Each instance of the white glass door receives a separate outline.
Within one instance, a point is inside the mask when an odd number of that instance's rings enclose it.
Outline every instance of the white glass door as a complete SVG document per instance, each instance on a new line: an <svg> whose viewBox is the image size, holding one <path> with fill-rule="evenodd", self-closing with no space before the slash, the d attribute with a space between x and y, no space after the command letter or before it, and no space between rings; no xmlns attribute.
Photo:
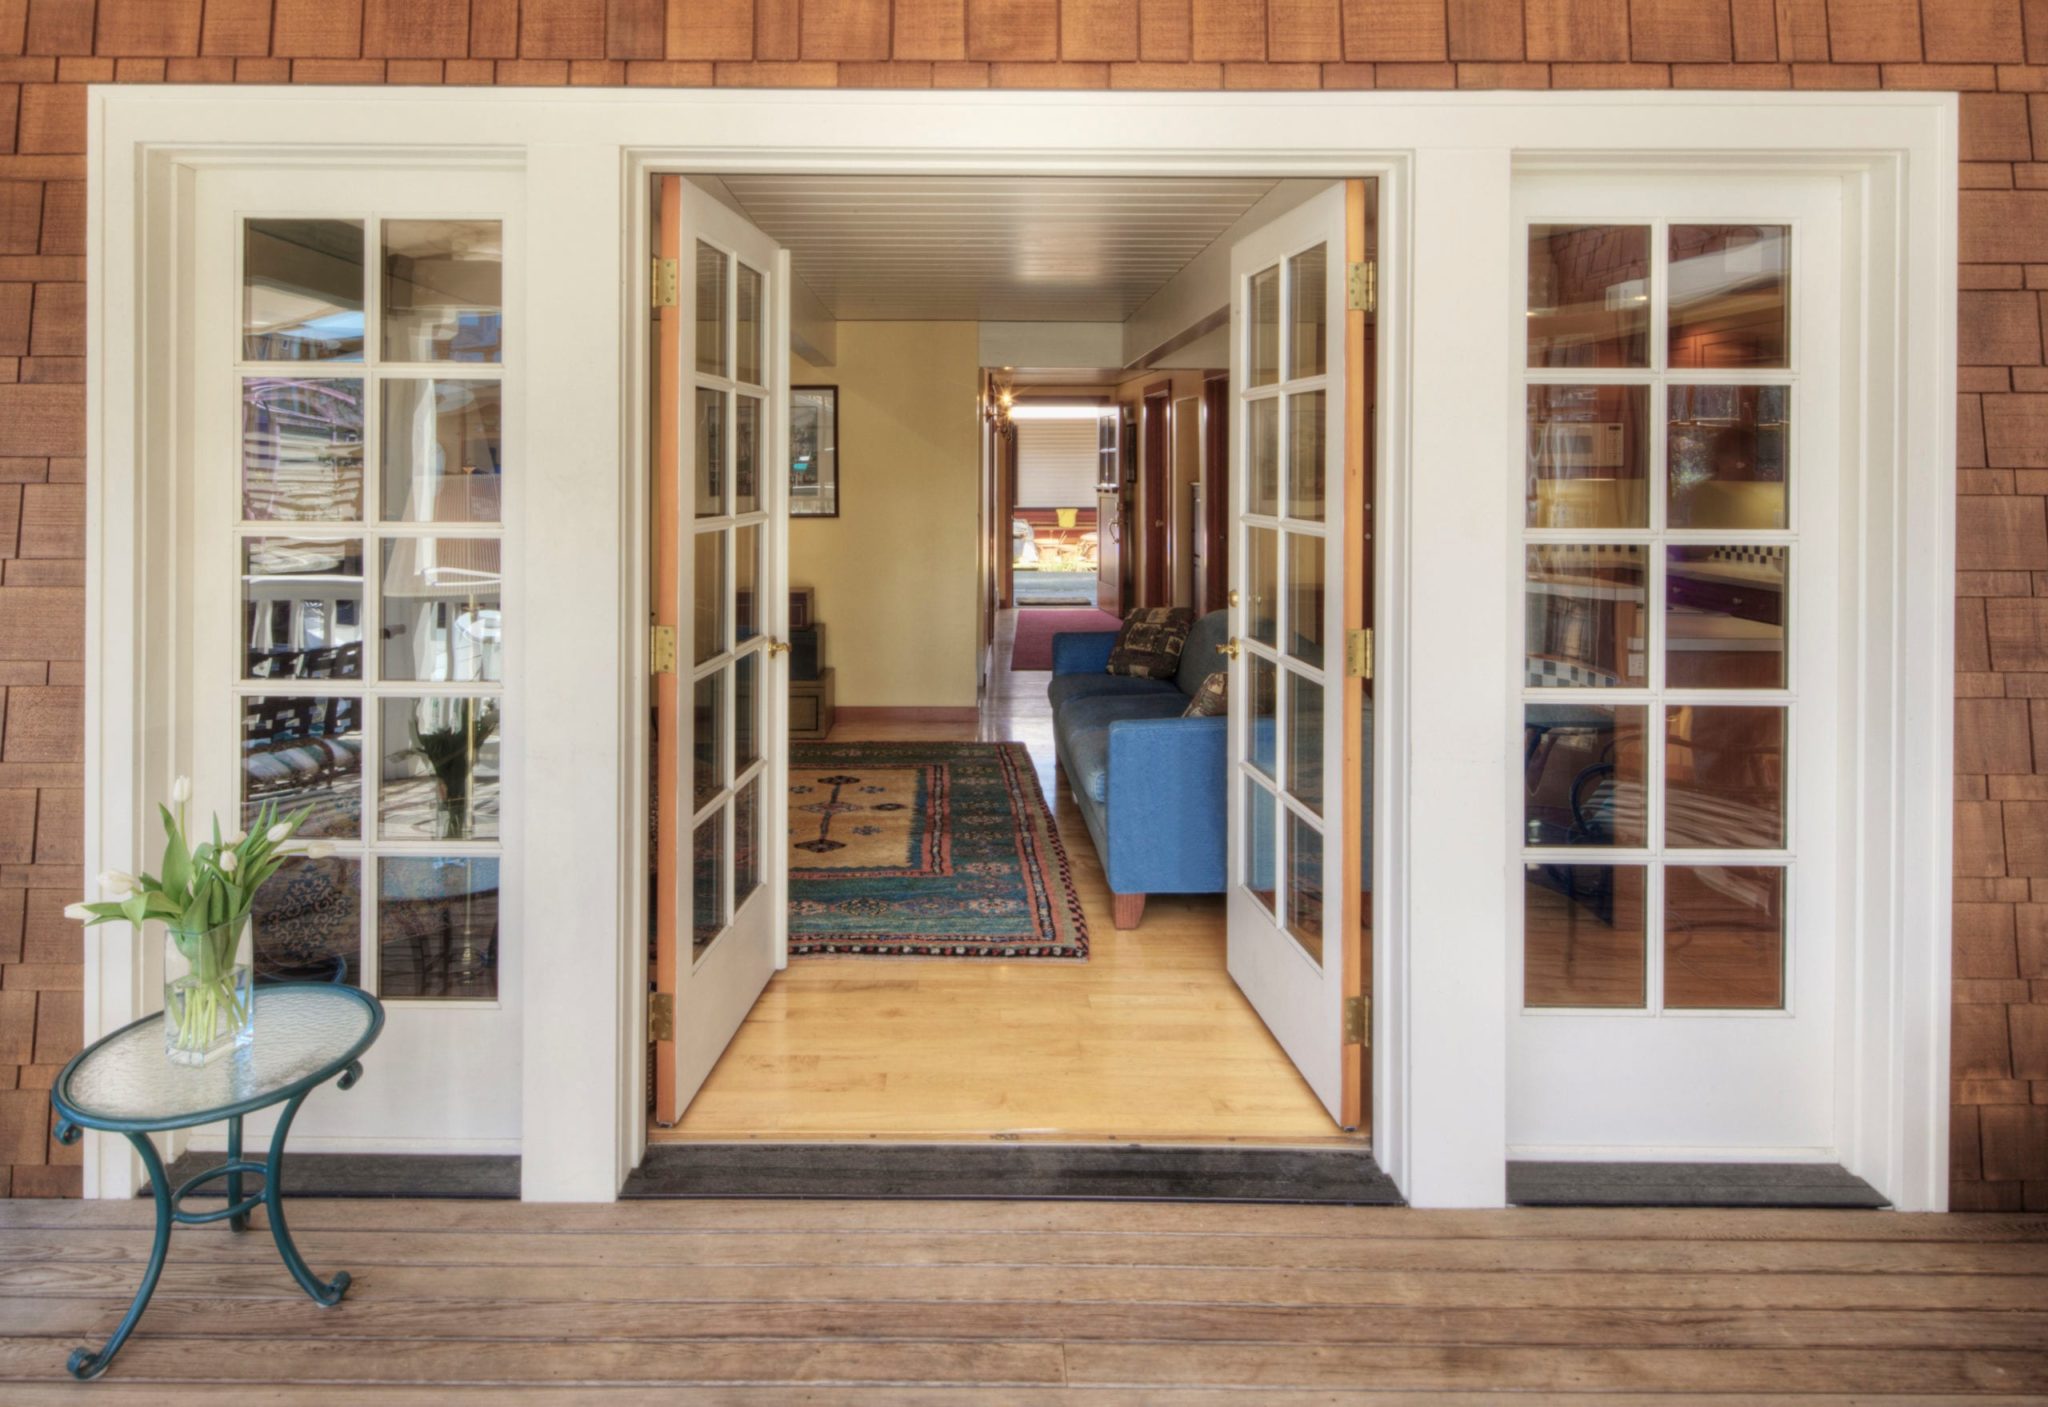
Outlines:
<svg viewBox="0 0 2048 1407"><path fill-rule="evenodd" d="M1519 387L1526 434L1514 457L1524 507L1518 552L1524 603L1514 644L1522 923L1514 944L1509 1143L1524 1156L1831 1158L1836 1147L1839 927L1837 833L1852 720L1843 714L1838 576L1841 475L1839 189L1823 178L1721 180L1700 173L1678 180L1533 177L1517 184L1517 247L1526 251L1513 322L1526 330Z"/></svg>
<svg viewBox="0 0 2048 1407"><path fill-rule="evenodd" d="M685 178L665 176L658 181L660 257L673 260L674 303L657 314L658 377L656 622L672 632L673 660L656 662L657 993L672 1003L672 1030L656 1051L656 1120L672 1124L703 1082L786 954L784 805L787 773L785 667L787 509L783 466L788 402L786 259L774 242Z"/></svg>
<svg viewBox="0 0 2048 1407"><path fill-rule="evenodd" d="M1231 460L1233 641L1229 756L1228 968L1233 978L1333 1117L1346 1126L1357 1124L1359 1063L1345 1058L1345 980L1358 981L1359 881L1346 857L1357 843L1358 768L1346 766L1346 714L1356 721L1362 682L1345 671L1347 608L1356 612L1363 551L1345 525L1362 486L1347 470L1347 252L1347 191L1339 182L1232 248Z"/></svg>

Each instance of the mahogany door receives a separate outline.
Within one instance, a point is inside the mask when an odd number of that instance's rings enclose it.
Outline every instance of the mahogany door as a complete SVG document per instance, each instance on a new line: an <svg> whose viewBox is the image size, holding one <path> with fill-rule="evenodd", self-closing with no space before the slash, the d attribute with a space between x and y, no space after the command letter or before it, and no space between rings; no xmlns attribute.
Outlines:
<svg viewBox="0 0 2048 1407"><path fill-rule="evenodd" d="M1138 565L1143 574L1139 605L1156 606L1171 604L1168 571L1169 522L1171 509L1168 424L1171 382L1159 382L1145 388L1142 404L1141 493L1137 503L1143 530Z"/></svg>

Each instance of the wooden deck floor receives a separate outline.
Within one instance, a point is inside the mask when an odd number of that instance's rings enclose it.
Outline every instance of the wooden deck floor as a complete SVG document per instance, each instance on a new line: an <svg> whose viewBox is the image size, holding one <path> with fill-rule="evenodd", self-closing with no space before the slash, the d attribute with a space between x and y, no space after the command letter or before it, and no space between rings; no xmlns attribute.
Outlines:
<svg viewBox="0 0 2048 1407"><path fill-rule="evenodd" d="M261 1233L236 1238L223 1227L180 1229L157 1301L105 1380L83 1389L62 1376L67 1351L110 1330L139 1276L149 1240L144 1204L0 1201L0 1402L467 1402L974 1403L1475 1402L1512 1390L1520 1403L1639 1402L1675 1393L1708 1403L2038 1401L2048 1398L2048 1216L1595 1211L1421 1212L1411 1210L1144 1204L766 1202L527 1206L511 1203L303 1202L293 1212L300 1243L319 1274L347 1268L355 1282L344 1304L322 1311L296 1292Z"/></svg>

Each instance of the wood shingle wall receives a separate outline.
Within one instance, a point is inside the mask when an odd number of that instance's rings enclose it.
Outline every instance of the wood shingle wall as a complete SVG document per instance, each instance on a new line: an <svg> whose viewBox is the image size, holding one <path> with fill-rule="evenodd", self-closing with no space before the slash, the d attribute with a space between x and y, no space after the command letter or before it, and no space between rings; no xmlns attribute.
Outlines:
<svg viewBox="0 0 2048 1407"><path fill-rule="evenodd" d="M94 82L1194 89L1434 88L1922 88L1963 92L1962 253L1953 1184L1958 1208L2048 1209L2048 430L2048 0L202 0L0 0L0 880L0 1192L51 1197L79 1192L78 1155L49 1141L46 1085L80 1040L81 935L58 911L80 892L82 579L84 88Z"/></svg>

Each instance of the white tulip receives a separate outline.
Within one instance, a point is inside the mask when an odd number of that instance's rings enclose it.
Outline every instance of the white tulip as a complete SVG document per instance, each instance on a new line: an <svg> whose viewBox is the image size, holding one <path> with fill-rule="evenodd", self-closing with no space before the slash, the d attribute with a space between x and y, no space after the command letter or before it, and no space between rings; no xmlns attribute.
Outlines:
<svg viewBox="0 0 2048 1407"><path fill-rule="evenodd" d="M172 799L175 804L182 805L191 800L192 788L190 778L186 776L180 776L175 780L172 790Z"/></svg>
<svg viewBox="0 0 2048 1407"><path fill-rule="evenodd" d="M231 875L235 872L239 862L239 855L234 850L225 850L218 855L218 865L223 873Z"/></svg>
<svg viewBox="0 0 2048 1407"><path fill-rule="evenodd" d="M63 912L64 917L74 920L87 920L95 917L83 902L76 902L66 906Z"/></svg>
<svg viewBox="0 0 2048 1407"><path fill-rule="evenodd" d="M281 842L289 836L292 828L287 822L280 821L272 826L266 834L266 840L273 845Z"/></svg>
<svg viewBox="0 0 2048 1407"><path fill-rule="evenodd" d="M335 846L322 842L308 842L301 853L308 859L322 859L330 857L335 853Z"/></svg>
<svg viewBox="0 0 2048 1407"><path fill-rule="evenodd" d="M117 897L124 897L137 891L140 886L139 882L134 876L117 869L108 869L98 876L100 887Z"/></svg>

